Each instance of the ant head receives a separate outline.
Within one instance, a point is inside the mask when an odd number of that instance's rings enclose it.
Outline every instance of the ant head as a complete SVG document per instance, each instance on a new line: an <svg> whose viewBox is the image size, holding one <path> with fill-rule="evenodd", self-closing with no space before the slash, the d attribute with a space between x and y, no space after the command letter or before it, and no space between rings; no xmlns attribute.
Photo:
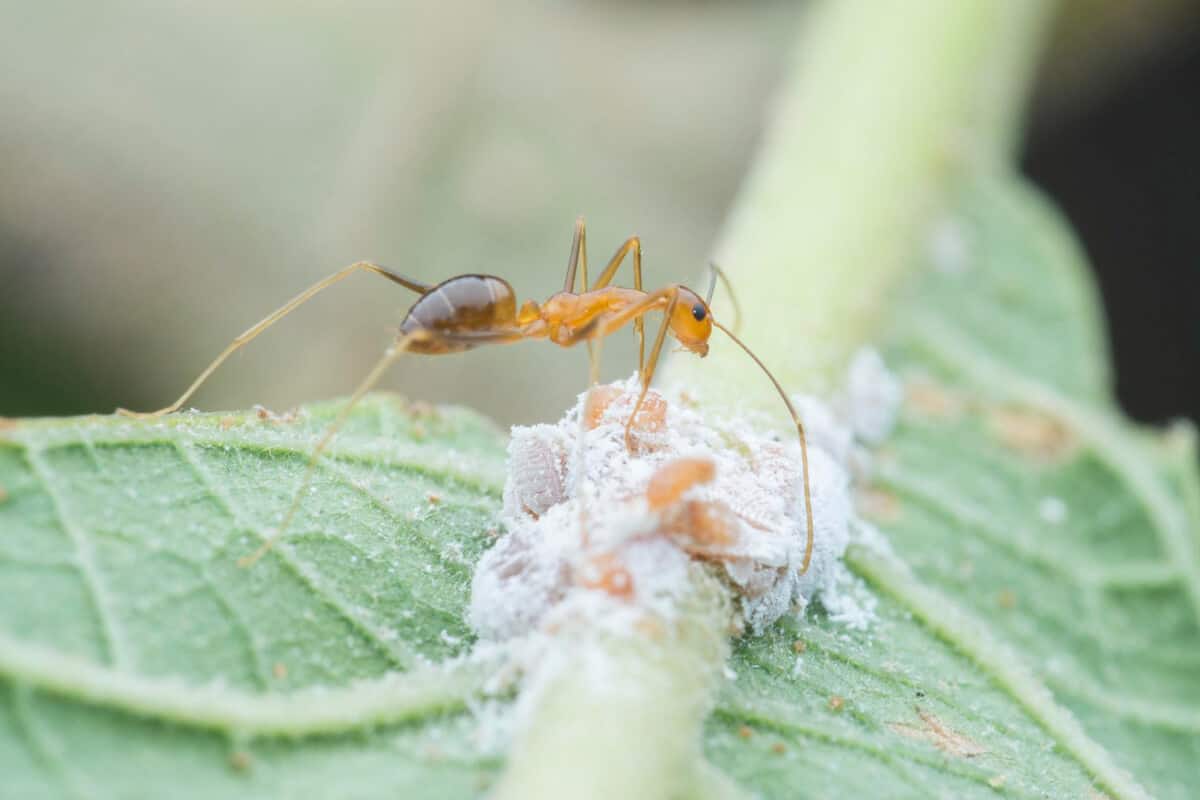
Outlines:
<svg viewBox="0 0 1200 800"><path fill-rule="evenodd" d="M711 313L707 302L694 292L686 287L679 287L676 304L669 321L671 332L684 348L703 357L708 353L708 343L712 330Z"/></svg>

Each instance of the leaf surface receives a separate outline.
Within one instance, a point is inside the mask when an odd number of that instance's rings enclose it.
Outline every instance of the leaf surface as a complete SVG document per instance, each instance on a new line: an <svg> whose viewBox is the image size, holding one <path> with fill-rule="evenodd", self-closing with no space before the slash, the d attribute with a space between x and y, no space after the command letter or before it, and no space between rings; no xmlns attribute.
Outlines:
<svg viewBox="0 0 1200 800"><path fill-rule="evenodd" d="M440 796L471 796L493 776L498 761L475 745L473 720L462 711L483 676L469 667L441 670L427 665L465 653L472 640L463 616L472 565L491 539L503 472L503 440L491 425L467 411L409 407L393 397L376 396L356 412L318 475L289 535L251 570L235 564L269 535L294 491L316 437L332 418L331 406L311 407L294 419L248 415L186 415L151 424L97 418L8 424L0 438L0 676L0 772L15 796L394 796L407 790Z"/></svg>

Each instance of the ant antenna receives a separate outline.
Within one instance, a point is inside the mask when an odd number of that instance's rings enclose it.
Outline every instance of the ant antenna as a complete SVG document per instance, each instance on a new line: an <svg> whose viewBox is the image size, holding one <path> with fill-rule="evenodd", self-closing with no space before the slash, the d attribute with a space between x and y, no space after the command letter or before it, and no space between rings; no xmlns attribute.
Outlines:
<svg viewBox="0 0 1200 800"><path fill-rule="evenodd" d="M807 572L812 557L814 541L814 526L810 490L809 471L806 438L804 428L794 407L778 381L761 360L735 334L714 319L712 324L721 330L730 338L758 365L771 381L785 404L798 432L801 450L807 532L807 539L803 563L800 570L800 574ZM722 274L714 266L717 274Z"/></svg>
<svg viewBox="0 0 1200 800"><path fill-rule="evenodd" d="M711 301L715 290L718 277L724 285L729 294L731 302L733 306L735 320L733 326L733 331L740 331L740 326L742 317L740 305L738 301L731 282L723 270L713 262L709 262L709 266L712 273L712 278L708 292L705 301L706 305L711 305Z"/></svg>

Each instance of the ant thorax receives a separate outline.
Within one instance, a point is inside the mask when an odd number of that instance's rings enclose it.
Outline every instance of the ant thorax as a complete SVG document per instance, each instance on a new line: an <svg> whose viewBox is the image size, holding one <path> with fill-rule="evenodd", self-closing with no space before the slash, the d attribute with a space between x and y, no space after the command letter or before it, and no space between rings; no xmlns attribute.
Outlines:
<svg viewBox="0 0 1200 800"><path fill-rule="evenodd" d="M803 609L817 594L840 595L828 605L845 607L849 577L841 563L853 519L850 501L850 471L843 452L834 454L819 445L809 449L816 546L809 572L799 574L806 541L799 448L794 438L747 417L707 420L686 402L651 390L630 427L632 451L623 433L639 388L636 376L627 382L593 388L556 424L514 428L509 448L509 475L505 490L503 518L507 532L482 559L474 579L470 621L484 638L503 639L561 624L564 616L605 605L609 623L623 615L636 627L648 615L670 618L694 564L708 564L728 586L739 607L739 624L760 631L784 614ZM832 414L813 413L816 441L831 441ZM816 400L799 404L810 412Z"/></svg>
<svg viewBox="0 0 1200 800"><path fill-rule="evenodd" d="M559 292L547 299L538 309L538 314L545 324L549 340L562 346L569 346L579 341L578 335L600 316L622 310L645 298L647 294L637 290L610 286L580 294L569 292Z"/></svg>

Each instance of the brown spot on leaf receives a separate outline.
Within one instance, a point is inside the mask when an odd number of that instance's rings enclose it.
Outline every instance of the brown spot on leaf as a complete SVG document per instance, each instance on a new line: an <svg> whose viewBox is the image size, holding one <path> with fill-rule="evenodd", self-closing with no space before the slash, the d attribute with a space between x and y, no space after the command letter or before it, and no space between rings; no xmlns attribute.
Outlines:
<svg viewBox="0 0 1200 800"><path fill-rule="evenodd" d="M859 511L866 517L875 521L889 523L897 521L900 517L901 511L900 501L894 493L880 488L872 487L864 487L856 492L856 505Z"/></svg>
<svg viewBox="0 0 1200 800"><path fill-rule="evenodd" d="M910 380L905 387L905 402L908 407L922 416L930 418L949 421L961 416L965 407L965 402L960 396L928 377L921 377Z"/></svg>
<svg viewBox="0 0 1200 800"><path fill-rule="evenodd" d="M1063 421L1041 411L1017 406L1003 406L990 409L987 415L988 431L1004 446L1034 460L1044 462L1058 462L1070 455L1076 446L1076 438Z"/></svg>
<svg viewBox="0 0 1200 800"><path fill-rule="evenodd" d="M232 769L238 772L245 772L249 770L252 765L252 760L250 754L244 751L239 750L231 753L229 759L229 763Z"/></svg>
<svg viewBox="0 0 1200 800"><path fill-rule="evenodd" d="M277 662L273 665L272 672L276 679L281 680L286 679L288 672L286 665L281 662Z"/></svg>
<svg viewBox="0 0 1200 800"><path fill-rule="evenodd" d="M792 647L794 653L798 654L803 654L807 648L807 644L802 640L797 639L793 642Z"/></svg>
<svg viewBox="0 0 1200 800"><path fill-rule="evenodd" d="M786 746L781 742L775 742L771 747L772 752L778 755L783 755L786 751Z"/></svg>
<svg viewBox="0 0 1200 800"><path fill-rule="evenodd" d="M844 698L839 695L832 695L828 701L828 706L831 711L837 712L842 710L845 704Z"/></svg>
<svg viewBox="0 0 1200 800"><path fill-rule="evenodd" d="M745 725L741 725L738 730L738 736L743 739L748 739L752 737L753 733L752 729Z"/></svg>
<svg viewBox="0 0 1200 800"><path fill-rule="evenodd" d="M294 408L281 414L278 414L261 405L256 405L252 407L258 419L262 421L268 421L277 424L291 424L295 422L299 419L299 415Z"/></svg>
<svg viewBox="0 0 1200 800"><path fill-rule="evenodd" d="M10 496L8 490L2 485L0 485L0 504L4 503L8 500Z"/></svg>
<svg viewBox="0 0 1200 800"><path fill-rule="evenodd" d="M219 426L223 431L227 431L233 427L237 421L235 417L231 415L227 415L222 417L219 422Z"/></svg>
<svg viewBox="0 0 1200 800"><path fill-rule="evenodd" d="M938 749L949 755L960 758L973 758L987 753L984 747L966 736L953 730L935 715L917 707L916 712L921 722L920 726L909 723L891 723L887 726L894 732L905 737L929 742Z"/></svg>

